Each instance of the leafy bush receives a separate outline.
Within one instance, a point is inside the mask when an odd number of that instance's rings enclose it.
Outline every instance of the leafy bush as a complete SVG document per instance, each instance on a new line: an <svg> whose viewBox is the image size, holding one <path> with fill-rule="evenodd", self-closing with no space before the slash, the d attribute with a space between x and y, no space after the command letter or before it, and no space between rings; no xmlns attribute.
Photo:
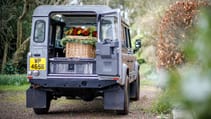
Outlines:
<svg viewBox="0 0 211 119"><path fill-rule="evenodd" d="M26 61L27 63L26 58L27 57L23 58L22 62L21 62L16 66L11 62L13 61L8 61L5 65L3 71L4 74L25 74L26 72Z"/></svg>
<svg viewBox="0 0 211 119"><path fill-rule="evenodd" d="M25 84L29 83L28 82L26 76L27 75L21 75L15 74L17 75L0 75L0 85L12 85L19 86Z"/></svg>
<svg viewBox="0 0 211 119"><path fill-rule="evenodd" d="M11 61L10 61L6 63L4 67L3 72L6 74L15 74L17 70L16 69L16 68Z"/></svg>

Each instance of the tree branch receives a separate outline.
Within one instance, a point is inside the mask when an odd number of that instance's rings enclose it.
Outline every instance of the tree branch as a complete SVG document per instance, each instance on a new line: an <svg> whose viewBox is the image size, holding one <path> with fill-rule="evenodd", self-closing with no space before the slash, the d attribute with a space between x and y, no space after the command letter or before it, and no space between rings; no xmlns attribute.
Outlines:
<svg viewBox="0 0 211 119"><path fill-rule="evenodd" d="M28 11L29 7L29 1L28 0L24 0L24 8L21 16L19 16L19 20L25 19L24 18L26 15Z"/></svg>

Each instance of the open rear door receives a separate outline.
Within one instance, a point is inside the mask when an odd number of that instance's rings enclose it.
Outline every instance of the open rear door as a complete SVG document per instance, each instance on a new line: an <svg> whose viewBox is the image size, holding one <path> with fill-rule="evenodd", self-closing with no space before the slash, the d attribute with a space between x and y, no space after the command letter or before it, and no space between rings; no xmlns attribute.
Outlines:
<svg viewBox="0 0 211 119"><path fill-rule="evenodd" d="M98 15L98 42L96 46L96 70L98 75L116 76L120 74L120 60L121 60L120 56L120 52L119 47L121 47L120 42L120 27L121 29L120 20L121 22L120 15L120 11L118 10L112 10Z"/></svg>

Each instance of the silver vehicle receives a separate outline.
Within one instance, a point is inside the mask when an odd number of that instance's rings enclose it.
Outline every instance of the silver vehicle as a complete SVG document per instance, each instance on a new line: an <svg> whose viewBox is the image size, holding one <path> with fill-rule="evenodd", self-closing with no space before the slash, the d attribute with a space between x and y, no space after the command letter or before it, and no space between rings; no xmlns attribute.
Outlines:
<svg viewBox="0 0 211 119"><path fill-rule="evenodd" d="M129 104L130 100L139 100L139 94L140 85L139 76L139 65L134 55L134 51L131 47L131 41L129 27L123 20L120 15L120 10L116 9L112 9L106 6L100 6L96 5L92 6L56 6L44 5L36 8L33 14L32 21L32 26L30 48L27 58L27 76L31 85L26 93L27 101L26 100L27 107L32 108L36 114L43 114L48 112L51 100L59 98L63 96L67 97L67 99L82 99L85 101L91 101L97 97L102 97L105 110L114 110L119 114L128 114L129 110ZM94 50L95 56L91 58L70 58L65 56L65 50L64 46L61 46L61 41L64 36L67 29L80 26L82 28L91 27L96 29L97 36L96 34L95 52ZM136 50L141 47L139 42L136 45Z"/></svg>

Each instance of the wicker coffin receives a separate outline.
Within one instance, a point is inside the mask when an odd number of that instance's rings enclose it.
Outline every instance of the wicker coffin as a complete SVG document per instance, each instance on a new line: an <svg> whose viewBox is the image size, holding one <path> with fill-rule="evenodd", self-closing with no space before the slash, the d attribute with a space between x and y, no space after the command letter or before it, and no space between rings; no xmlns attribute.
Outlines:
<svg viewBox="0 0 211 119"><path fill-rule="evenodd" d="M69 58L95 58L95 47L92 45L86 44L76 43L70 42L66 44L66 57Z"/></svg>

